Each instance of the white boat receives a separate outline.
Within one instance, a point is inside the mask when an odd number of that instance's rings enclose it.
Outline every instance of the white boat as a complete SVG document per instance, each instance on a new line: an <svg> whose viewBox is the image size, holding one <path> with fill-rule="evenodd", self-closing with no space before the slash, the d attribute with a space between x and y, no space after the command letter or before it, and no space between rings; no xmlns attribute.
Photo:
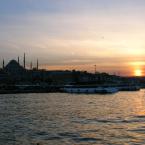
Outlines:
<svg viewBox="0 0 145 145"><path fill-rule="evenodd" d="M98 94L96 93L101 94L115 93L119 91L117 88L113 87L75 87L71 86L73 87L64 87L63 90L64 92L71 93L81 93L92 94L96 94L94 93Z"/></svg>

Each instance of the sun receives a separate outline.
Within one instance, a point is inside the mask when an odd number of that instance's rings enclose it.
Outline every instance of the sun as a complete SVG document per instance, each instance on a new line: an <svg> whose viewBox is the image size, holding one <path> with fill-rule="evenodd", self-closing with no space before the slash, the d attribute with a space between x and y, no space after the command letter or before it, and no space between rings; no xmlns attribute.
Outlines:
<svg viewBox="0 0 145 145"><path fill-rule="evenodd" d="M134 75L137 76L143 76L142 71L141 69L137 69L134 71Z"/></svg>

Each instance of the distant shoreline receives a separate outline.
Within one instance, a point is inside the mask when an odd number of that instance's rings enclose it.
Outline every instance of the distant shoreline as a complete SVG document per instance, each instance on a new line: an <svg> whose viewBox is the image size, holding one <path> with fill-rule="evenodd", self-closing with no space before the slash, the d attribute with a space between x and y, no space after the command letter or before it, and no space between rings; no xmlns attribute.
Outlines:
<svg viewBox="0 0 145 145"><path fill-rule="evenodd" d="M23 94L34 93L66 93L83 94L92 94L90 93L95 94L106 94L109 92L104 92L100 93L95 91L93 92L89 92L89 90L94 89L102 88L103 89L108 88L117 89L119 90L115 92L126 91L138 91L142 88L144 87L134 86L135 85L131 86L94 86L88 85L89 86L74 85L62 86L44 87L43 89L41 85L40 88L38 88L35 86L34 85L33 88L30 89L29 87L30 87L32 87L32 86L29 86L27 87L29 88L15 88L15 86L16 85L12 86L13 87L14 87L13 89L7 89L9 88L5 89L0 89L0 94L21 94L25 93ZM83 90L82 92L80 91Z"/></svg>

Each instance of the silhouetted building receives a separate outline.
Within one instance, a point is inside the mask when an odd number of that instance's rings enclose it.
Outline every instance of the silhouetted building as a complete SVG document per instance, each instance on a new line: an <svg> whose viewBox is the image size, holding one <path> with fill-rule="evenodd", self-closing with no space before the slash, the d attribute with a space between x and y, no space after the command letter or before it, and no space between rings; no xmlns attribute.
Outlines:
<svg viewBox="0 0 145 145"><path fill-rule="evenodd" d="M71 84L78 84L82 85L95 84L113 84L130 83L131 81L135 82L132 78L126 79L128 78L119 77L114 75L110 75L106 73L96 73L95 71L95 74L89 73L85 71L74 71L76 70L71 71L65 70L67 71L53 71L43 70L39 69L39 62L37 58L37 63L35 68L33 68L33 65L31 61L30 65L30 69L26 69L26 57L24 52L24 55L22 67L19 62L19 56L17 61L15 60L11 60L5 67L5 63L3 59L2 65L3 69L0 69L0 83L5 81L7 84L7 82L11 82L17 84L32 84L47 83L48 85L53 84L53 85L58 84L58 85ZM96 67L95 70L96 72Z"/></svg>
<svg viewBox="0 0 145 145"><path fill-rule="evenodd" d="M27 77L26 71L16 60L12 60L5 66L4 71L10 75L13 80L21 80L23 78Z"/></svg>

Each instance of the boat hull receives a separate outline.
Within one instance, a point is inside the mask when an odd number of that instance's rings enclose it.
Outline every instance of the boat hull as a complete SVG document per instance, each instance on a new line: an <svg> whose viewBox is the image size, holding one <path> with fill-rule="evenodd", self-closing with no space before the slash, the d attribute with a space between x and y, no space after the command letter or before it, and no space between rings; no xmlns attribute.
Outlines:
<svg viewBox="0 0 145 145"><path fill-rule="evenodd" d="M99 87L101 88L65 88L64 89L63 88L64 92L71 93L78 93L76 94L80 93L79 94L83 93L90 94L106 94L115 93L119 91L117 88L105 88Z"/></svg>

